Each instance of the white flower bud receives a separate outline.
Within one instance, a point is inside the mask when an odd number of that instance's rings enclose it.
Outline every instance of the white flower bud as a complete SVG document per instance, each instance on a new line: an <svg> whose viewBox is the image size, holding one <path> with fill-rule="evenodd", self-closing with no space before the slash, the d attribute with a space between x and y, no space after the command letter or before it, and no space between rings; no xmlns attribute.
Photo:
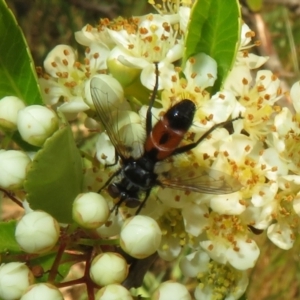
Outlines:
<svg viewBox="0 0 300 300"><path fill-rule="evenodd" d="M33 105L26 107L18 112L17 126L22 139L29 143L36 146L42 146L46 139L52 135L56 131L58 127L58 119L55 113L51 110L44 106L36 105Z"/></svg>
<svg viewBox="0 0 300 300"><path fill-rule="evenodd" d="M186 300L190 300L192 299L190 294L189 294L188 290L184 285L174 282L169 281L161 284L159 286L154 293L151 298L151 300L166 300L175 299Z"/></svg>
<svg viewBox="0 0 300 300"><path fill-rule="evenodd" d="M17 118L18 112L19 110L24 108L25 106L24 102L18 98L14 96L9 96L2 98L0 101L0 127L4 129L5 130L16 130L17 126Z"/></svg>
<svg viewBox="0 0 300 300"><path fill-rule="evenodd" d="M23 216L18 223L16 227L15 233L15 237L17 242L24 251L30 253L43 253L47 252L52 249L58 240L60 232L59 226L57 221L53 217L47 213L42 211L33 211Z"/></svg>
<svg viewBox="0 0 300 300"><path fill-rule="evenodd" d="M105 286L110 284L119 283L123 282L127 276L128 272L128 266L126 261L120 254L107 252L107 253L100 254L95 257L92 262L90 270L90 276L93 281L97 284L101 286Z"/></svg>
<svg viewBox="0 0 300 300"><path fill-rule="evenodd" d="M98 291L95 297L95 300L133 300L133 298L128 290L124 287L118 284L112 284L105 287L104 287Z"/></svg>
<svg viewBox="0 0 300 300"><path fill-rule="evenodd" d="M102 225L106 222L110 214L109 208L107 203L103 196L97 193L91 192L87 192L89 193L79 194L73 202L73 207L72 212L74 221L84 228L93 229L97 228Z"/></svg>
<svg viewBox="0 0 300 300"><path fill-rule="evenodd" d="M64 299L62 294L59 290L59 289L52 285L48 283L40 283L29 286L28 288L23 295L20 300L41 300L39 299L48 300L62 300Z"/></svg>
<svg viewBox="0 0 300 300"><path fill-rule="evenodd" d="M23 186L23 182L25 178L26 174L26 170L28 165L31 161L29 157L23 152L15 150L7 150L9 151L0 150L0 186L4 188L12 190L20 188Z"/></svg>
<svg viewBox="0 0 300 300"><path fill-rule="evenodd" d="M0 298L4 300L10 300L19 299L27 288L35 281L33 275L29 269L24 263L16 262L9 263L0 265Z"/></svg>
<svg viewBox="0 0 300 300"><path fill-rule="evenodd" d="M155 220L149 217L145 216L138 215L130 218L125 221L122 227L120 235L120 244L123 250L127 253L133 257L140 259L145 258L149 256L155 252L158 248L160 244L162 234L160 228Z"/></svg>
<svg viewBox="0 0 300 300"><path fill-rule="evenodd" d="M94 107L91 95L91 89L93 90L93 94L97 95L97 99L102 102L102 105L109 105L109 110L115 110L120 106L124 99L124 92L122 87L116 79L111 76L105 74L101 74L95 76L90 80L86 82L85 87L85 99L87 103L90 107Z"/></svg>

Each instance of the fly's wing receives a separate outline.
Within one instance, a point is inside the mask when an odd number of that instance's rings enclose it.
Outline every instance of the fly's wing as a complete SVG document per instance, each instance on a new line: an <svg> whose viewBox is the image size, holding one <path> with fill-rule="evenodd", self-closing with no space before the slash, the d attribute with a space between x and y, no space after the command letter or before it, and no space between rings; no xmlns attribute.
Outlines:
<svg viewBox="0 0 300 300"><path fill-rule="evenodd" d="M191 167L186 167L182 168L172 168L171 170L164 173L160 174L158 178L160 185L164 187L187 191L191 191L208 194L214 194L219 195L232 193L237 191L241 189L242 185L233 177L220 171L214 170L209 168L199 167L195 168Z"/></svg>
<svg viewBox="0 0 300 300"><path fill-rule="evenodd" d="M130 111L121 109L123 105L122 100L116 97L117 93L113 90L117 87L112 87L104 80L99 76L91 79L90 87L91 95L97 114L118 154L122 159L131 157L133 152L134 153L133 157L137 155L141 156L143 143L141 135L142 135L141 130L136 130L136 127L131 124L138 124L138 115ZM135 127L135 130L132 128Z"/></svg>

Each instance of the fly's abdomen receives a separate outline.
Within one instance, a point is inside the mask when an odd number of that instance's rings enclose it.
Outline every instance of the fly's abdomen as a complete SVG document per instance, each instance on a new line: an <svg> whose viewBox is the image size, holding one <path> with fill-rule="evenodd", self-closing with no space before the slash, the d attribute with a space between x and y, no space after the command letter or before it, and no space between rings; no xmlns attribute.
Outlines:
<svg viewBox="0 0 300 300"><path fill-rule="evenodd" d="M145 152L149 154L153 160L159 161L163 160L172 155L174 151L180 144L185 134L188 130L192 124L196 108L194 103L191 100L185 99L175 105L169 109L166 113L156 124L152 130L145 143Z"/></svg>

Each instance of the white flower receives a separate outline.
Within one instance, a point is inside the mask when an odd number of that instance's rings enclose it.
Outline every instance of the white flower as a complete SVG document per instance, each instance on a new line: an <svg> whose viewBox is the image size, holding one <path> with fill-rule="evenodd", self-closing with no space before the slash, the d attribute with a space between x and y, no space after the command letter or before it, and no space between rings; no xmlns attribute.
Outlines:
<svg viewBox="0 0 300 300"><path fill-rule="evenodd" d="M293 247L295 240L294 230L288 224L284 222L280 222L280 223L273 224L268 227L267 234L269 239L277 246L282 249L287 250L291 249Z"/></svg>
<svg viewBox="0 0 300 300"><path fill-rule="evenodd" d="M80 44L88 47L92 44L98 44L103 46L104 47L108 48L112 48L115 44L111 38L107 30L107 24L104 24L105 20L100 20L100 25L95 28L88 24L83 27L81 31L79 31L75 32L75 37L76 41Z"/></svg>
<svg viewBox="0 0 300 300"><path fill-rule="evenodd" d="M32 273L29 269L24 263L18 262L11 262L6 264L1 264L0 269L0 297L4 300L10 300L19 299L28 287L30 285L34 282L34 278Z"/></svg>
<svg viewBox="0 0 300 300"><path fill-rule="evenodd" d="M114 236L116 236L120 234L121 228L123 224L123 219L120 213L116 214L115 213L111 213L106 223L96 229L98 235L102 238L108 238ZM112 202L111 208L112 208L114 204Z"/></svg>
<svg viewBox="0 0 300 300"><path fill-rule="evenodd" d="M299 98L300 92L300 81L296 82L295 82L291 88L290 92L290 96L292 100L292 102L297 114L299 114L300 112L300 96Z"/></svg>
<svg viewBox="0 0 300 300"><path fill-rule="evenodd" d="M60 106L61 104L61 110L66 116L70 120L75 118L78 112L89 110L89 106L85 102L85 86L88 79L98 73L99 71L107 68L106 64L106 60L110 50L105 46L101 44L90 44L88 49L86 51L84 64L78 63L76 52L70 46L64 45L58 45L49 53L44 62L45 71L49 74L44 74L42 78L39 80L44 99L46 104Z"/></svg>
<svg viewBox="0 0 300 300"><path fill-rule="evenodd" d="M242 25L241 34L241 40L238 53L237 54L235 65L245 65L247 68L252 69L256 69L263 65L268 59L268 57L259 56L252 53L248 53L248 49L256 45L249 45L249 44L254 36L255 36L255 34L245 23Z"/></svg>
<svg viewBox="0 0 300 300"><path fill-rule="evenodd" d="M133 300L133 298L130 293L126 288L119 284L111 284L102 288L97 292L95 296L95 300Z"/></svg>
<svg viewBox="0 0 300 300"><path fill-rule="evenodd" d="M0 150L0 187L12 190L17 189L22 187L26 176L26 170L31 160L24 152L15 150L7 150L9 151Z"/></svg>
<svg viewBox="0 0 300 300"><path fill-rule="evenodd" d="M266 70L258 71L254 82L253 83L251 77L247 75L249 73L242 67L236 69L237 74L233 77L226 80L225 85L225 89L233 92L237 98L239 96L239 104L235 110L235 113L231 116L236 117L240 112L244 118L243 121L243 128L253 139L260 140L266 137L272 129L272 115L275 109L274 104L281 98L282 93L279 79L271 72Z"/></svg>
<svg viewBox="0 0 300 300"><path fill-rule="evenodd" d="M108 136L105 132L102 132L98 137L96 144L96 157L99 162L104 165L110 165L114 164L116 160L115 149Z"/></svg>
<svg viewBox="0 0 300 300"><path fill-rule="evenodd" d="M106 286L110 284L121 283L126 279L128 272L128 266L126 261L120 254L116 253L107 252L98 255L94 258L91 264L90 271L90 276L93 281L100 286Z"/></svg>
<svg viewBox="0 0 300 300"><path fill-rule="evenodd" d="M97 193L89 192L90 193L79 194L74 201L72 209L72 214L74 221L84 228L94 229L100 226L106 222L108 218L110 213L108 205L104 197Z"/></svg>
<svg viewBox="0 0 300 300"><path fill-rule="evenodd" d="M149 256L155 252L158 248L161 241L161 231L158 225L155 220L146 216L142 216L138 215L130 218L125 221L122 227L120 235L120 244L123 250L130 255L136 258L142 259Z"/></svg>
<svg viewBox="0 0 300 300"><path fill-rule="evenodd" d="M246 227L237 216L223 215L218 215L214 213L209 214L210 225L207 234L208 240L200 241L200 245L213 260L222 264L228 263L238 270L246 270L253 267L259 255L260 251L254 240L251 240L248 236Z"/></svg>
<svg viewBox="0 0 300 300"><path fill-rule="evenodd" d="M192 299L186 286L179 283L170 281L167 281L160 284L153 294L151 298L153 300L166 300L175 299L186 300L190 300Z"/></svg>
<svg viewBox="0 0 300 300"><path fill-rule="evenodd" d="M159 255L163 260L168 261L172 261L180 255L182 251L181 240L180 236L174 234L173 237L170 233L168 234L163 234L162 237L160 246L158 250L157 251Z"/></svg>
<svg viewBox="0 0 300 300"><path fill-rule="evenodd" d="M231 300L235 299L239 299L246 289L248 284L248 279L246 271L239 271L228 265L220 264L214 261L211 261L209 256L201 249L182 258L180 262L180 268L184 275L188 277L197 278L200 283L196 287L194 295L197 300L208 300L216 298Z"/></svg>
<svg viewBox="0 0 300 300"><path fill-rule="evenodd" d="M58 120L57 116L53 111L48 108L44 106L38 105L33 105L25 107L18 112L18 117L17 122L18 130L23 140L33 145L38 146L42 146L48 137L50 137L58 128Z"/></svg>
<svg viewBox="0 0 300 300"><path fill-rule="evenodd" d="M198 236L204 232L204 231L207 227L209 223L208 219L205 217L208 215L209 211L207 205L203 204L198 204L191 202L189 204L184 207L182 211L182 215L184 220L185 227L185 231L193 236Z"/></svg>
<svg viewBox="0 0 300 300"><path fill-rule="evenodd" d="M148 89L152 90L155 82L154 62L159 63L158 67L162 77L166 76L170 77L173 72L173 66L171 63L181 58L183 51L183 43L176 38L177 32L173 30L173 27L166 20L163 16L150 14L138 19L138 24L135 24L130 31L127 25L127 29L116 30L108 29L110 35L116 44L120 51L121 52L117 52L117 59L126 66L134 68L142 69L141 76L141 81ZM158 89L162 88L161 83Z"/></svg>
<svg viewBox="0 0 300 300"><path fill-rule="evenodd" d="M23 295L20 300L41 300L39 299L48 300L62 300L64 299L62 294L59 290L59 289L52 285L48 283L40 283L29 286L28 288Z"/></svg>
<svg viewBox="0 0 300 300"><path fill-rule="evenodd" d="M208 254L202 250L197 250L199 251L194 252L182 257L179 264L181 270L184 276L189 277L197 277L197 276L199 272L204 272L208 271L208 265L211 259L210 258Z"/></svg>
<svg viewBox="0 0 300 300"><path fill-rule="evenodd" d="M284 107L274 118L274 124L272 133L268 135L267 143L268 143L274 153L273 157L276 158L271 161L271 157L269 156L270 163L275 165L282 170L286 171L280 173L284 175L287 174L288 169L289 170L296 174L300 174L299 164L300 160L299 155L298 156L300 150L298 141L300 133L299 124L300 124L298 114L294 115L291 112L288 108Z"/></svg>
<svg viewBox="0 0 300 300"><path fill-rule="evenodd" d="M60 232L59 226L56 220L52 216L45 212L41 211L34 211L28 213L21 218L16 227L15 234L16 240L20 246L25 252L32 253L45 253L52 249L55 245L58 240Z"/></svg>
<svg viewBox="0 0 300 300"><path fill-rule="evenodd" d="M0 100L0 127L4 129L5 130L16 130L17 126L17 120L18 112L19 110L24 108L25 106L24 102L20 99L18 97L12 96L8 96L3 98Z"/></svg>

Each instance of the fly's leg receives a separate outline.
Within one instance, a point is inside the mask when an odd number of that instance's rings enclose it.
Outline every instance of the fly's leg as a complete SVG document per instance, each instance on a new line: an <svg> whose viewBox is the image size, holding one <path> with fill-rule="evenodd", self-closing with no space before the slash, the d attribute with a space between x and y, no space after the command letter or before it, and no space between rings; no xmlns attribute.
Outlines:
<svg viewBox="0 0 300 300"><path fill-rule="evenodd" d="M155 67L155 72L156 78L154 88L151 96L149 105L146 116L146 134L147 138L149 136L151 131L152 131L152 113L151 111L154 104L155 98L158 90L159 76L158 63L154 63Z"/></svg>
<svg viewBox="0 0 300 300"><path fill-rule="evenodd" d="M115 172L105 183L98 191L98 193L99 193L109 185L113 179L113 178L117 176L121 173L122 169L121 167L120 169Z"/></svg>
<svg viewBox="0 0 300 300"><path fill-rule="evenodd" d="M139 206L135 214L136 215L138 215L145 204L150 194L151 190L152 189L148 189L146 192L144 199L140 205Z"/></svg>
<svg viewBox="0 0 300 300"><path fill-rule="evenodd" d="M216 124L213 126L206 132L195 142L178 148L173 151L172 155L176 155L179 154L184 153L194 148L200 143L204 140L216 129L220 127L223 127L239 119L242 119L242 117L240 114L239 116L231 120L230 120Z"/></svg>
<svg viewBox="0 0 300 300"><path fill-rule="evenodd" d="M118 202L114 204L115 205L111 208L110 213L113 213L115 210L115 215L117 215L120 207L121 206L124 201L125 203L126 197L126 195L121 195L121 196Z"/></svg>

